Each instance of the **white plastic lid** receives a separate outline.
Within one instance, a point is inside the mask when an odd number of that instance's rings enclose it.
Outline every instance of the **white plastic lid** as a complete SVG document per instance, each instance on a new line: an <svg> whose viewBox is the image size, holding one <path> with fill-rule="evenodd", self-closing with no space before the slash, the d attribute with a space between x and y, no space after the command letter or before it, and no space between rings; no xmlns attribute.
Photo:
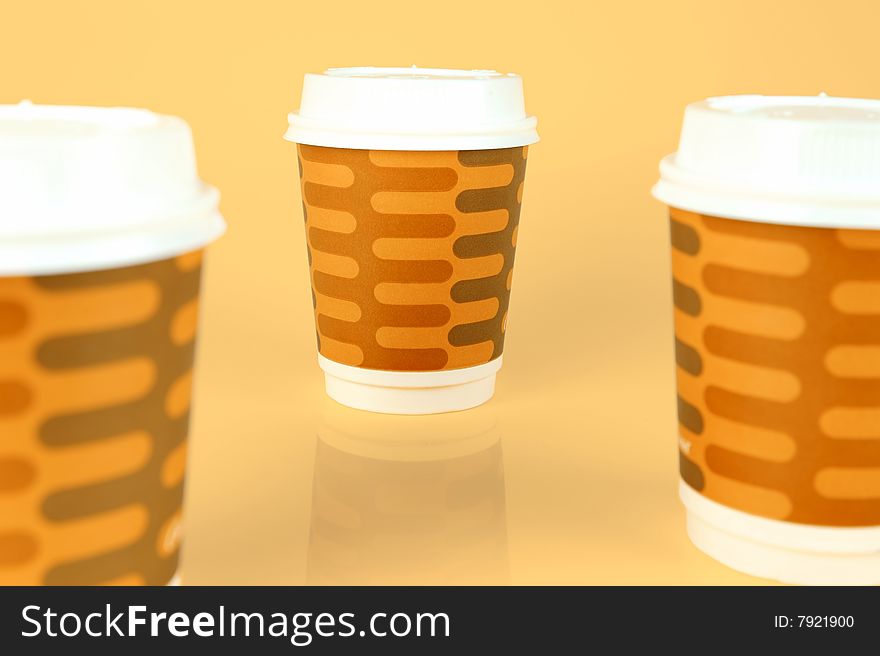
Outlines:
<svg viewBox="0 0 880 656"><path fill-rule="evenodd" d="M764 222L824 227L880 228L880 101L874 100L828 97L782 97L748 95L713 98L687 106L678 151L661 161L661 180L652 190L656 198L671 206L711 215Z"/></svg>
<svg viewBox="0 0 880 656"><path fill-rule="evenodd" d="M203 247L223 233L226 225L217 211L219 193L198 179L191 132L183 120L138 109L32 105L25 102L12 106L0 106L0 272L1 276L50 274L111 268L161 259Z"/></svg>
<svg viewBox="0 0 880 656"><path fill-rule="evenodd" d="M484 70L423 69L415 67L408 68L381 68L367 67L330 69L321 74L305 75L300 110L289 115L289 129L284 138L297 143L342 148L396 150L473 150L523 146L537 142L536 117L526 116L521 78L517 75Z"/></svg>

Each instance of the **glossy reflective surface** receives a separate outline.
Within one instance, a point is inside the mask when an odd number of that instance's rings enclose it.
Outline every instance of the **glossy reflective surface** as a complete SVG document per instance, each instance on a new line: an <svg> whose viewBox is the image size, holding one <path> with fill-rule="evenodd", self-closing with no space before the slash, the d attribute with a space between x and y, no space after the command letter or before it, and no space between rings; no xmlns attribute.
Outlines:
<svg viewBox="0 0 880 656"><path fill-rule="evenodd" d="M678 500L672 372L664 358L637 372L632 365L616 373L610 367L568 392L561 387L536 399L516 390L516 365L503 368L496 400L472 411L424 417L399 417L348 410L323 397L318 367L307 374L315 386L300 389L300 398L284 400L285 387L279 387L272 396L226 418L201 416L192 459L183 576L189 584L718 584L762 583L719 565L695 549L686 538L683 511ZM634 412L620 405L624 396L640 409ZM219 404L233 406L232 394Z"/></svg>
<svg viewBox="0 0 880 656"><path fill-rule="evenodd" d="M503 584L509 582L507 523L502 441L493 412L460 413L438 417L392 418L333 408L322 417L315 453L306 578L310 584L428 584L469 583Z"/></svg>

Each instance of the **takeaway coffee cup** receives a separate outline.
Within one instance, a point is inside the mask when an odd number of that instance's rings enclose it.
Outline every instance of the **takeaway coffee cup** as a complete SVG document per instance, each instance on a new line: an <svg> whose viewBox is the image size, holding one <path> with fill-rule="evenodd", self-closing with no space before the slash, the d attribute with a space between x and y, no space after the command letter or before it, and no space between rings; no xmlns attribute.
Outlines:
<svg viewBox="0 0 880 656"><path fill-rule="evenodd" d="M678 152L664 159L654 195L670 207L682 490L691 540L704 552L743 572L790 582L813 584L880 584L880 101L839 98L741 96L710 99L687 107Z"/></svg>
<svg viewBox="0 0 880 656"><path fill-rule="evenodd" d="M420 414L460 410L478 405L490 399L501 364L528 145L537 141L536 120L525 113L521 77L493 72L406 68L347 68L306 75L300 109L291 115L287 139L297 143L319 352L328 394L343 405L384 413Z"/></svg>
<svg viewBox="0 0 880 656"><path fill-rule="evenodd" d="M22 105L0 107L0 585L166 584L173 581L178 567L182 498L202 250L224 231L224 223L217 211L218 194L198 180L189 128L182 120L137 109Z"/></svg>

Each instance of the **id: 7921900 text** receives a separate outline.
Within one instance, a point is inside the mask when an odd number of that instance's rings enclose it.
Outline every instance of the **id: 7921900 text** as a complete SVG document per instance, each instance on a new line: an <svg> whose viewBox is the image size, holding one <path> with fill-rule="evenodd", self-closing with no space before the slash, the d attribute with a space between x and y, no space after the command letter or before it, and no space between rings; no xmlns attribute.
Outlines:
<svg viewBox="0 0 880 656"><path fill-rule="evenodd" d="M782 629L787 628L814 629L846 629L854 627L854 617L850 615L778 615L774 617L774 628Z"/></svg>

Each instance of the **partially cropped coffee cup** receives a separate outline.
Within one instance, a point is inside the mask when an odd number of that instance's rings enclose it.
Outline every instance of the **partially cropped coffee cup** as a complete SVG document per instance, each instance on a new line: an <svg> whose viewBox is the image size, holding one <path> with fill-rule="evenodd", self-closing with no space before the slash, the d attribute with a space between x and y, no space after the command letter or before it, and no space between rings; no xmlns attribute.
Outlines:
<svg viewBox="0 0 880 656"><path fill-rule="evenodd" d="M182 532L182 507L203 249L224 231L224 223L217 211L218 193L198 179L190 130L183 120L136 109L22 105L0 107L0 585L164 585L176 581Z"/></svg>
<svg viewBox="0 0 880 656"><path fill-rule="evenodd" d="M664 159L654 195L670 207L682 500L686 506L689 536L700 549L732 567L754 575L807 584L880 584L880 101L825 97L736 96L710 99L687 107L678 152Z"/></svg>

